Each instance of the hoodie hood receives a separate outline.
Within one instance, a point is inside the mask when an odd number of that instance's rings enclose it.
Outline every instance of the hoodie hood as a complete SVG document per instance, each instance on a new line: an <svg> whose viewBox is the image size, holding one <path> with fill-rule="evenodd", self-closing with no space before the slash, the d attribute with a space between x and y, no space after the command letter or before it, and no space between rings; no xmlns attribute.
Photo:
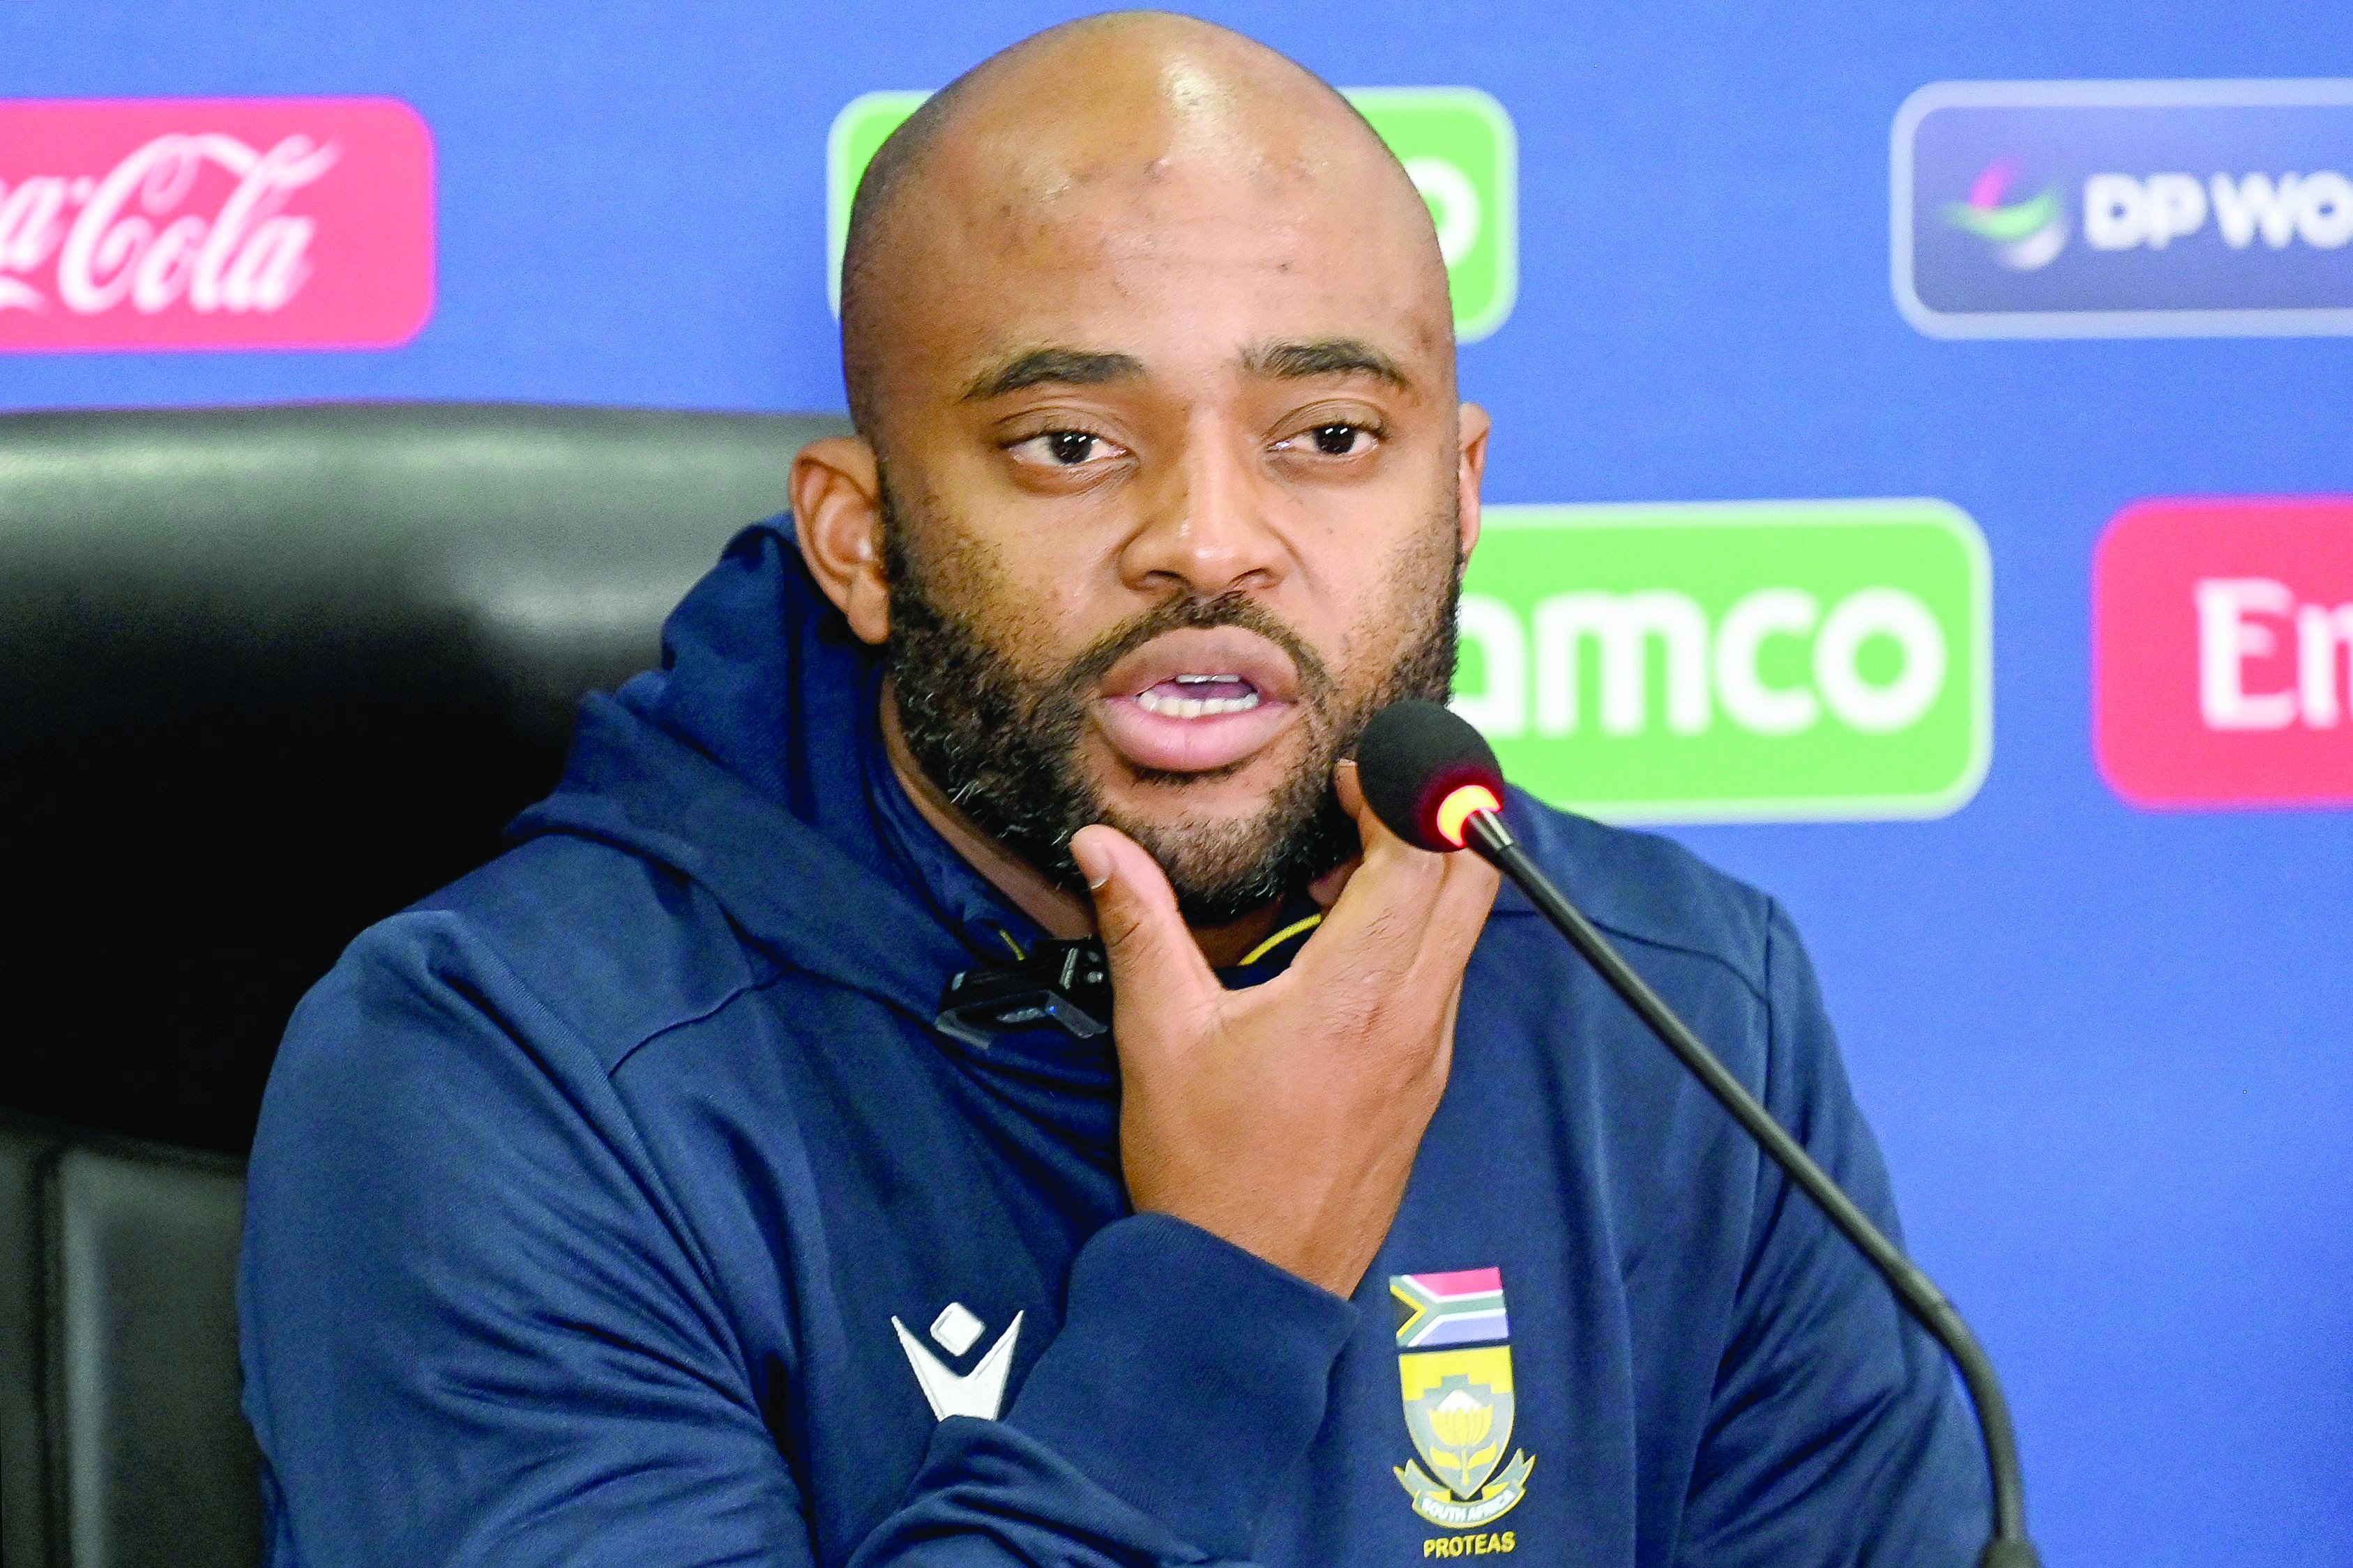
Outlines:
<svg viewBox="0 0 2353 1568"><path fill-rule="evenodd" d="M754 940L813 971L929 1020L946 974L971 963L976 952L1003 956L1002 930L1026 942L1034 930L916 819L919 835L885 817L886 804L906 804L882 754L878 712L883 666L809 579L785 518L744 529L666 621L660 668L586 700L559 788L512 825L513 842L560 832L605 841L673 868L709 889Z"/></svg>

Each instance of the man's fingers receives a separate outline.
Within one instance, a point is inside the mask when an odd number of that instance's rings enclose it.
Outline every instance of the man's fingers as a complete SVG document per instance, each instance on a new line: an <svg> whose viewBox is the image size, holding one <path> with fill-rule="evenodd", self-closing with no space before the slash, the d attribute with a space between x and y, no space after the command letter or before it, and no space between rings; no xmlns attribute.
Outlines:
<svg viewBox="0 0 2353 1568"><path fill-rule="evenodd" d="M1356 760L1345 757L1336 765L1334 782L1335 798L1353 821L1366 810ZM1352 858L1311 882L1308 891L1320 908L1329 911L1361 863L1361 856Z"/></svg>
<svg viewBox="0 0 2353 1568"><path fill-rule="evenodd" d="M1361 819L1366 812L1367 805L1362 790L1357 761L1353 758L1342 758L1335 766L1334 781L1335 795L1343 810L1353 819Z"/></svg>
<svg viewBox="0 0 2353 1568"><path fill-rule="evenodd" d="M1377 858L1424 855L1391 832L1371 807L1363 794L1357 763L1353 759L1345 759L1335 766L1334 783L1335 799L1354 820L1359 831L1363 860L1369 865Z"/></svg>
<svg viewBox="0 0 2353 1568"><path fill-rule="evenodd" d="M1323 978L1335 983L1382 984L1399 979L1414 964L1444 869L1441 857L1414 848L1396 837L1366 810L1358 816L1366 842L1365 855L1329 909L1325 920L1294 965L1327 970Z"/></svg>
<svg viewBox="0 0 2353 1568"><path fill-rule="evenodd" d="M1071 841L1071 854L1088 880L1109 965L1115 1003L1139 1006L1150 1012L1186 1004L1219 985L1178 911L1176 897L1160 868L1142 847L1116 830L1098 824L1080 829Z"/></svg>
<svg viewBox="0 0 2353 1568"><path fill-rule="evenodd" d="M1476 853L1462 851L1444 857L1443 875L1424 931L1422 950L1415 968L1415 981L1430 976L1434 984L1444 978L1458 984L1497 895L1501 874Z"/></svg>
<svg viewBox="0 0 2353 1568"><path fill-rule="evenodd" d="M1358 858L1352 858L1309 883L1309 893L1316 904L1327 912L1336 901L1361 862Z"/></svg>
<svg viewBox="0 0 2353 1568"><path fill-rule="evenodd" d="M1390 832L1366 805L1353 762L1335 769L1335 796L1356 819L1365 846L1364 858L1332 901L1323 927L1301 955L1300 963L1330 968L1324 979L1338 983L1379 984L1422 983L1422 975L1459 977L1485 920L1500 879L1494 870L1472 853L1435 854L1414 848Z"/></svg>

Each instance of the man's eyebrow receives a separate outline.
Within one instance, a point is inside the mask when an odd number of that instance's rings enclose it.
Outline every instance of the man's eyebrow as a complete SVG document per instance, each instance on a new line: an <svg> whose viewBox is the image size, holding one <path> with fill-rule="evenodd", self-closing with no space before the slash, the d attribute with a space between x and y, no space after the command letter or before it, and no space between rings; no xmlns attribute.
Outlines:
<svg viewBox="0 0 2353 1568"><path fill-rule="evenodd" d="M962 396L965 402L984 401L1040 384L1056 384L1087 385L1140 377L1145 373L1142 361L1130 354L1050 346L1026 351L984 370L969 383Z"/></svg>
<svg viewBox="0 0 2353 1568"><path fill-rule="evenodd" d="M1296 379L1350 374L1370 375L1401 390L1410 390L1411 381L1394 360L1368 343L1351 338L1329 338L1308 341L1273 343L1249 350L1243 357L1244 368L1252 374L1287 379Z"/></svg>

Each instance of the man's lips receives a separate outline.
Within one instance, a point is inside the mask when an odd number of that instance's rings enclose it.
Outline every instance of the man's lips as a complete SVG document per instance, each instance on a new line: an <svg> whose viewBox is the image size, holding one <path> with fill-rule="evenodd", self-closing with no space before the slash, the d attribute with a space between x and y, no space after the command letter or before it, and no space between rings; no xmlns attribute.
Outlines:
<svg viewBox="0 0 2353 1568"><path fill-rule="evenodd" d="M1222 677L1247 682L1264 701L1288 703L1297 700L1300 676L1291 658L1268 637L1237 626L1187 627L1164 633L1118 659L1105 673L1097 689L1105 698L1134 698L1155 687L1187 677Z"/></svg>
<svg viewBox="0 0 2353 1568"><path fill-rule="evenodd" d="M1185 628L1156 638L1118 661L1107 673L1090 709L1107 742L1122 758L1138 769L1172 773L1198 773L1228 768L1253 755L1297 718L1299 675L1290 658L1265 637L1239 627Z"/></svg>

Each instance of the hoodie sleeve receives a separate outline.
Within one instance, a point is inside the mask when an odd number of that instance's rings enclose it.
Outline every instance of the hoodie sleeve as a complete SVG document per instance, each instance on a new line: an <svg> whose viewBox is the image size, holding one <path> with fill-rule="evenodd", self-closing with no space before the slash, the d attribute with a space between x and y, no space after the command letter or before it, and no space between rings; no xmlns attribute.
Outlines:
<svg viewBox="0 0 2353 1568"><path fill-rule="evenodd" d="M1975 1563L1989 1529L1987 1475L1972 1417L1940 1346L1900 1309L1878 1275L1778 1169L1761 1157L1749 1254L1693 1479L1678 1562L1717 1568L1756 1568L1790 1563L1953 1568ZM1767 1106L1884 1231L1901 1238L1883 1157L1853 1100L1811 969L1792 927L1777 906L1767 925L1766 968L1769 1025L1763 1097Z"/></svg>
<svg viewBox="0 0 2353 1568"><path fill-rule="evenodd" d="M566 1031L448 916L410 914L367 933L298 1008L269 1081L249 1173L239 1300L247 1411L262 1451L269 1560L276 1568L448 1564L800 1564L809 1561L795 1484L755 1406L716 1303L616 1143L615 1120L596 1102L609 1086Z"/></svg>
<svg viewBox="0 0 2353 1568"><path fill-rule="evenodd" d="M1271 1489L1307 1451L1324 1421L1331 1369L1354 1329L1358 1310L1347 1302L1179 1219L1149 1213L1113 1222L1091 1238L1073 1263L1065 1326L1033 1367L1003 1421L944 1420L902 1510L882 1525L853 1559L853 1568L904 1564L1228 1563L1242 1560Z"/></svg>
<svg viewBox="0 0 2353 1568"><path fill-rule="evenodd" d="M298 1010L274 1071L250 1167L240 1300L247 1412L262 1450L269 1561L277 1568L496 1564L500 1568L799 1567L815 1562L809 1511L764 1415L729 1320L640 1160L605 1074L582 1044L449 916L412 914L366 935ZM1081 1250L1064 1321L1002 1421L944 1420L902 1502L852 1553L857 1568L1100 1568L1228 1563L1244 1556L1268 1485L1304 1452L1321 1424L1330 1369L1355 1320L1355 1308L1179 1221L1147 1215L1113 1223ZM1174 1270L1200 1286L1182 1294L1151 1288Z"/></svg>

